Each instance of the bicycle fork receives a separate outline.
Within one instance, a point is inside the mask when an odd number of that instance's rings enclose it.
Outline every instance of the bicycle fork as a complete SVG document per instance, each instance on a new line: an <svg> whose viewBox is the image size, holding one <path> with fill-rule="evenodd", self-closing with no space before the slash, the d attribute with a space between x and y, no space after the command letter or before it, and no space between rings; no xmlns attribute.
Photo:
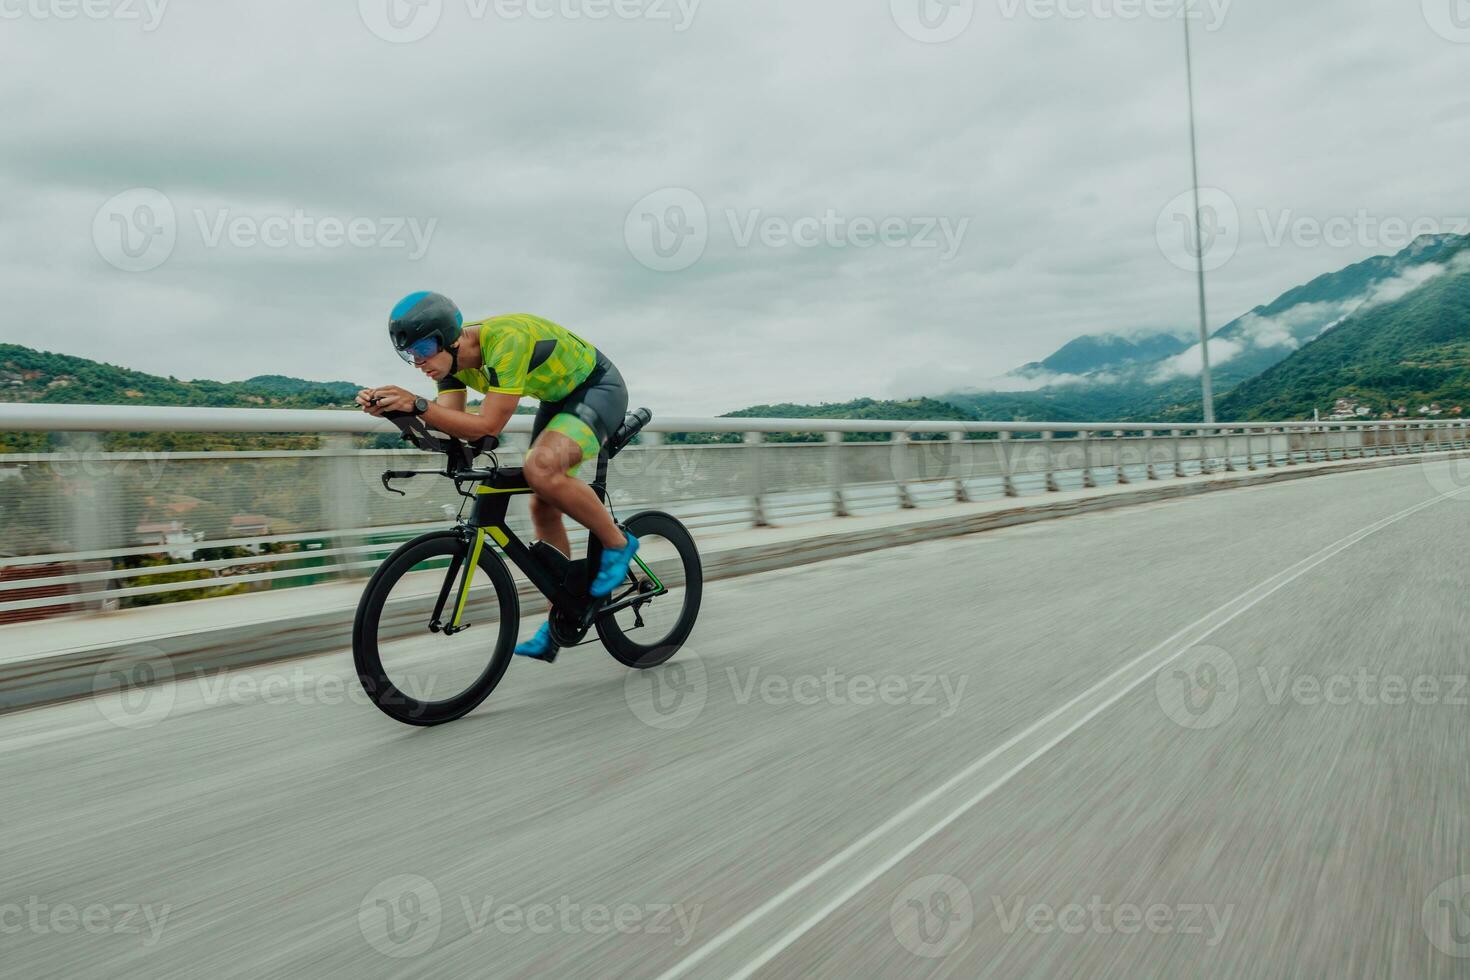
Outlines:
<svg viewBox="0 0 1470 980"><path fill-rule="evenodd" d="M462 622L473 580L473 574L479 563L483 551L486 528L476 528L467 562L462 552L455 555L445 576L429 627L431 632L452 636L469 629L473 624ZM444 612L452 593L456 596L453 619L447 625L443 621ZM457 578L459 583L456 590L455 585Z"/></svg>

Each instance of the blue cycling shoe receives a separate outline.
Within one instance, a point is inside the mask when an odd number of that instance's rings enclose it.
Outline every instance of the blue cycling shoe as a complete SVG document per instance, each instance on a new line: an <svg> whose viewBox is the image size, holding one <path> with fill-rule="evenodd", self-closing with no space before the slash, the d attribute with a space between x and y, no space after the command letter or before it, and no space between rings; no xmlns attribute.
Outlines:
<svg viewBox="0 0 1470 980"><path fill-rule="evenodd" d="M559 648L552 639L550 623L545 623L532 638L518 645L514 651L514 655L549 663L555 663Z"/></svg>
<svg viewBox="0 0 1470 980"><path fill-rule="evenodd" d="M628 543L621 549L603 549L599 572L590 589L590 593L595 599L609 596L618 585L625 581L632 561L639 549L639 540L630 534L624 534Z"/></svg>

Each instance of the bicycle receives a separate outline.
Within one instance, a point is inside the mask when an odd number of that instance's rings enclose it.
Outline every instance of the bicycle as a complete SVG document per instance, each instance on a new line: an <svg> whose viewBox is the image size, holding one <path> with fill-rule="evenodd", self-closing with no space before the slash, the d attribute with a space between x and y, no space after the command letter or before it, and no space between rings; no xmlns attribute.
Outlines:
<svg viewBox="0 0 1470 980"><path fill-rule="evenodd" d="M388 470L381 476L385 490L404 496L392 483L432 474L452 480L459 495L474 504L467 518L463 502L453 528L424 534L401 545L379 567L366 586L353 623L353 653L359 680L371 700L390 717L408 725L433 726L459 719L480 705L500 683L512 658L520 622L520 594L506 559L550 602L553 637L563 649L584 645L591 630L615 659L631 669L648 669L665 663L679 651L695 626L702 594L702 571L696 543L683 523L660 511L642 511L617 526L640 539L642 545L625 582L610 596L595 600L587 594L603 552L599 540L590 534L586 558L577 562L541 541L526 547L505 521L512 498L532 492L519 468L501 467L495 453L499 440L491 436L473 443L433 434L419 416L387 413L406 441L423 451L446 455L443 470ZM653 417L646 408L630 412L599 456L593 489L611 511L607 482L608 465ZM473 632L477 623L495 622L493 647L485 642L489 629ZM490 466L477 469L474 464L480 454L489 454ZM452 694L436 697L447 677ZM453 642L466 634L481 638L474 643Z"/></svg>

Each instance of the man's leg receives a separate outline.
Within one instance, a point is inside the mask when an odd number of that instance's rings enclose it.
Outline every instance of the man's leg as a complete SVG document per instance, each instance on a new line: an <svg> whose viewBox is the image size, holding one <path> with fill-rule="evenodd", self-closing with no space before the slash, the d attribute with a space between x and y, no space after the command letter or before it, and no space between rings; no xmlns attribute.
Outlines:
<svg viewBox="0 0 1470 980"><path fill-rule="evenodd" d="M548 501L537 495L533 495L530 500L531 516L537 539L557 549L564 556L571 557L571 549L562 511Z"/></svg>
<svg viewBox="0 0 1470 980"><path fill-rule="evenodd" d="M570 550L560 514L568 515L585 527L601 541L605 548L620 549L627 545L627 539L618 529L609 512L589 485L569 474L584 458L583 450L574 439L561 432L548 429L541 433L525 460L524 475L535 493L532 505L538 536L549 544L565 547L564 554ZM549 520L545 532L535 515L537 507L554 509L558 513L554 521ZM546 531L556 534L559 529L559 541L549 540Z"/></svg>

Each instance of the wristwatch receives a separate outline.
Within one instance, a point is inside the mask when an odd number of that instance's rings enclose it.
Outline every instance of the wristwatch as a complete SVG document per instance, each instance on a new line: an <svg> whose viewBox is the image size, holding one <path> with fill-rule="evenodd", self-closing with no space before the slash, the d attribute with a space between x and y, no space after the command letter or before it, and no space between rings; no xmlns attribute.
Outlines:
<svg viewBox="0 0 1470 980"><path fill-rule="evenodd" d="M429 407L429 402L424 397L417 397L414 403L414 414L418 416L424 415L427 411Z"/></svg>

